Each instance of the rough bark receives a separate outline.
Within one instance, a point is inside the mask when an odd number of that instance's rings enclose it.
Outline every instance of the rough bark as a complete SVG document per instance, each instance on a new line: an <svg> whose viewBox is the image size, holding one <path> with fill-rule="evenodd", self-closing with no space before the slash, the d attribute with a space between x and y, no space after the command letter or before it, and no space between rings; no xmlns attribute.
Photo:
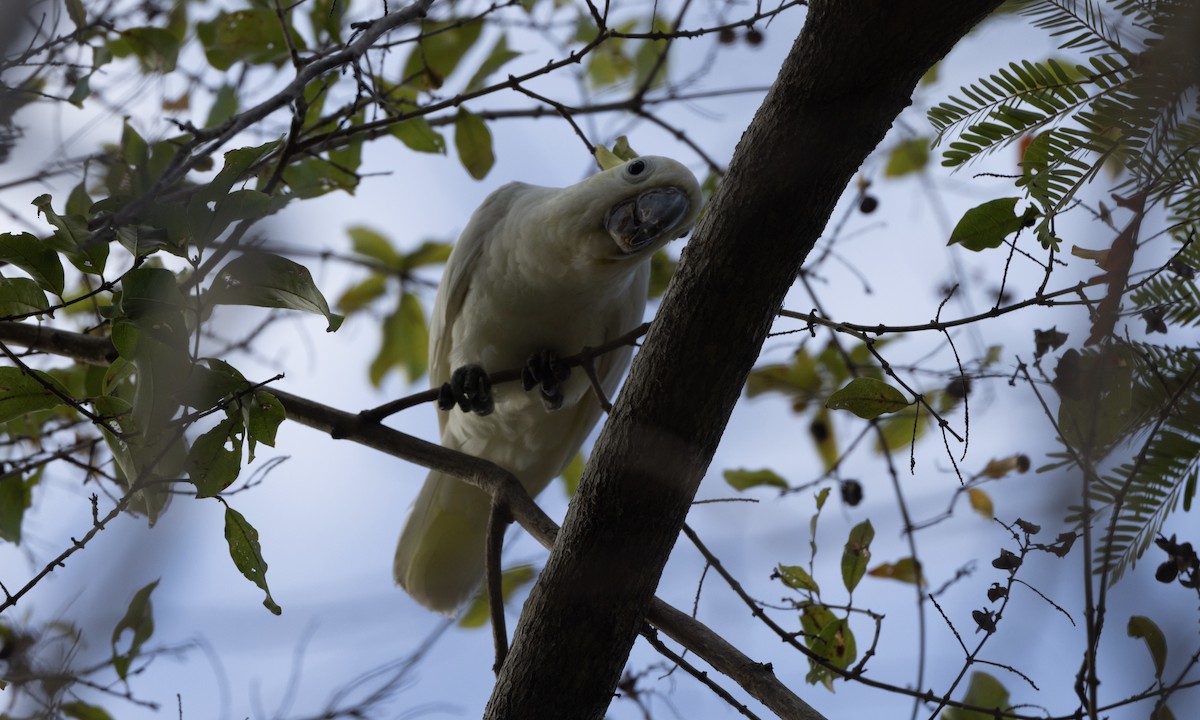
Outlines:
<svg viewBox="0 0 1200 720"><path fill-rule="evenodd" d="M1001 0L879 0L859 3L813 0L806 22L764 103L736 149L728 174L695 233L648 337L596 446L547 565L526 604L485 715L490 720L603 718L666 561L744 382L787 291L852 176L908 103L919 78Z"/></svg>

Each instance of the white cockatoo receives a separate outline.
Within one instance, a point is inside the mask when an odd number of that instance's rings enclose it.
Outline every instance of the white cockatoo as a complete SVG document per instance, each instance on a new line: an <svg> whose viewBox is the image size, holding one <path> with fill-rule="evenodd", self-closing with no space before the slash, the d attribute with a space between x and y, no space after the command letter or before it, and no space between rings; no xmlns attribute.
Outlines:
<svg viewBox="0 0 1200 720"><path fill-rule="evenodd" d="M585 372L570 372L558 360L627 333L644 319L652 254L667 242L688 232L698 216L703 197L697 180L686 167L666 157L637 157L563 189L511 182L492 193L474 213L449 257L432 314L429 371L432 387L442 388L440 423L442 445L491 461L513 473L534 497L571 461L602 413ZM485 567L485 539L491 500L487 494L449 475L430 472L399 538L394 567L395 580L422 605L447 615L454 612L480 587ZM597 357L595 369L604 392L611 397L631 358L632 348L624 347ZM492 386L485 372L524 367L522 388L514 383Z"/></svg>

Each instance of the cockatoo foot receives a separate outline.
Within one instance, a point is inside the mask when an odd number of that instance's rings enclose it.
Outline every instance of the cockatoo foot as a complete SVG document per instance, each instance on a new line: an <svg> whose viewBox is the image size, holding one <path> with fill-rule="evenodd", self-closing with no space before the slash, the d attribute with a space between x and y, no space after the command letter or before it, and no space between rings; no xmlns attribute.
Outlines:
<svg viewBox="0 0 1200 720"><path fill-rule="evenodd" d="M479 365L466 365L454 370L449 383L444 383L439 390L438 407L447 412L457 405L463 412L472 412L481 416L489 415L494 409L494 399L492 395L491 381L486 372Z"/></svg>
<svg viewBox="0 0 1200 720"><path fill-rule="evenodd" d="M561 384L569 378L570 368L563 363L555 350L544 349L535 353L530 357L522 371L522 385L527 392L537 386L546 409L553 410L561 408L564 400Z"/></svg>

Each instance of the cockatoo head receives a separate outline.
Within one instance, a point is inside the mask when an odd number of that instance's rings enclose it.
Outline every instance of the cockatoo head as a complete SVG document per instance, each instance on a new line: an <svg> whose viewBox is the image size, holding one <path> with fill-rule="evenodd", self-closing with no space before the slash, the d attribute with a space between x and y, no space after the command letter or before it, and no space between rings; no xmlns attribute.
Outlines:
<svg viewBox="0 0 1200 720"><path fill-rule="evenodd" d="M703 198L699 184L689 169L672 159L656 156L643 156L601 172L567 189L572 199L579 203L577 220L586 224L594 239L592 251L608 261L641 257L689 231L699 214Z"/></svg>

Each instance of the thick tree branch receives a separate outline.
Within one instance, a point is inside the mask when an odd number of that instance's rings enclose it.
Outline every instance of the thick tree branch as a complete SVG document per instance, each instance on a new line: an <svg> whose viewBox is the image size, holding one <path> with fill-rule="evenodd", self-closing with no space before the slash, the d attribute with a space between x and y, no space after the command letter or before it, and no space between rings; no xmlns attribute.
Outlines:
<svg viewBox="0 0 1200 720"><path fill-rule="evenodd" d="M786 293L854 172L880 141L897 115L907 106L917 82L998 0L920 0L850 4L813 0L805 26L766 99L736 150L729 172L696 231L624 389L597 444L548 563L529 597L485 716L489 719L602 718L663 569L745 380ZM853 38L856 51L847 54L845 42Z"/></svg>
<svg viewBox="0 0 1200 720"><path fill-rule="evenodd" d="M505 508L518 523L546 548L552 548L559 528L529 496L514 476L492 463L442 447L373 422L365 422L361 417L272 387L270 391L283 403L289 419L337 438L352 441L422 466L459 477L491 494L499 507ZM750 695L781 717L805 720L823 720L821 715L804 703L773 674L770 665L755 662L699 621L655 598L646 617L658 629L734 681ZM0 340L59 355L87 364L108 365L117 355L109 338L14 322L0 322Z"/></svg>

